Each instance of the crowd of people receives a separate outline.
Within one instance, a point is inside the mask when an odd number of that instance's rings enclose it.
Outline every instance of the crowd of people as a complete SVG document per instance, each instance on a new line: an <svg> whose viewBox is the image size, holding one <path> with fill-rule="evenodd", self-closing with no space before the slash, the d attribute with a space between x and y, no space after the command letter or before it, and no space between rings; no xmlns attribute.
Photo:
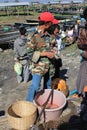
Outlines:
<svg viewBox="0 0 87 130"><path fill-rule="evenodd" d="M43 77L43 90L46 89L51 89L52 87L52 82L55 78L59 78L60 77L59 72L60 72L60 68L62 65L62 60L60 54L62 40L59 34L60 30L59 21L55 19L52 13L48 12L42 12L39 17L38 20L38 25L32 32L27 35L26 36L26 32L27 30L23 27L21 27L19 31L20 31L20 37L17 38L14 43L14 57L15 63L20 63L22 66L22 70L20 76L18 73L17 75L17 79L18 83L24 82L28 82L29 80L30 75L32 75L32 81L27 94L26 96L26 100L32 102L33 102L35 95L40 89L41 87L41 82ZM77 85L78 96L79 95L84 95L83 89L87 84L86 76L87 76L86 70L87 60L87 45L86 41L87 37L87 23L86 21L85 27L86 28L82 28L79 32L79 23L77 20L73 28L69 28L71 29L67 32L67 41L70 42L73 38L74 37L78 47L81 51L81 55L82 57L80 69L78 76L76 85ZM85 19L87 21L87 8L83 11L83 15Z"/></svg>

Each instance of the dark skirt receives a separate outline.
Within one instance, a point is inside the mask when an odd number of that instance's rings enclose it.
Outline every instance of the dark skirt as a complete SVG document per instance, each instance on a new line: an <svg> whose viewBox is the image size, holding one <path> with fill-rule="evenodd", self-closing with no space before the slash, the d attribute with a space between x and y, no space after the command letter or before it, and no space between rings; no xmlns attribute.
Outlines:
<svg viewBox="0 0 87 130"><path fill-rule="evenodd" d="M77 79L76 83L78 92L79 94L83 94L84 96L83 88L84 90L84 88L87 84L87 60L83 60L85 61L82 61L80 67Z"/></svg>

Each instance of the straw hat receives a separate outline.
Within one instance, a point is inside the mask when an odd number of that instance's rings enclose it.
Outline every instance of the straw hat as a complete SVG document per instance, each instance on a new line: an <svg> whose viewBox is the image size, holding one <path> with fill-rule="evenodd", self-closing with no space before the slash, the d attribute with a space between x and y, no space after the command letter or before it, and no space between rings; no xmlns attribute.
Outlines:
<svg viewBox="0 0 87 130"><path fill-rule="evenodd" d="M81 24L81 20L77 20L78 25L80 22Z"/></svg>

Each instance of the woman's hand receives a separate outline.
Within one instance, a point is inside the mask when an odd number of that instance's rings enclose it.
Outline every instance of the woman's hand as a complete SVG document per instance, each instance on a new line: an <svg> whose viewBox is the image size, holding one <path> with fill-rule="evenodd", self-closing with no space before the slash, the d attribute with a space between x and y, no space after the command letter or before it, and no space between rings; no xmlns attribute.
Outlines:
<svg viewBox="0 0 87 130"><path fill-rule="evenodd" d="M54 57L55 53L53 52L41 52L41 56L45 56L52 59Z"/></svg>
<svg viewBox="0 0 87 130"><path fill-rule="evenodd" d="M47 52L47 57L52 59L53 57L54 59L54 54L56 53L52 52Z"/></svg>

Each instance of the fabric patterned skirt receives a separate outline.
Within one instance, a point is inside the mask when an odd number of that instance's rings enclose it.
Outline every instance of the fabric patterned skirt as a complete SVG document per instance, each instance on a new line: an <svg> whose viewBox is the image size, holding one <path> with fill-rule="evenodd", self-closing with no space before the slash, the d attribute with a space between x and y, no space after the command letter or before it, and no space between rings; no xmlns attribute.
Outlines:
<svg viewBox="0 0 87 130"><path fill-rule="evenodd" d="M76 83L78 92L79 94L83 94L84 95L83 89L86 85L87 87L87 60L83 60L81 63L78 75Z"/></svg>

